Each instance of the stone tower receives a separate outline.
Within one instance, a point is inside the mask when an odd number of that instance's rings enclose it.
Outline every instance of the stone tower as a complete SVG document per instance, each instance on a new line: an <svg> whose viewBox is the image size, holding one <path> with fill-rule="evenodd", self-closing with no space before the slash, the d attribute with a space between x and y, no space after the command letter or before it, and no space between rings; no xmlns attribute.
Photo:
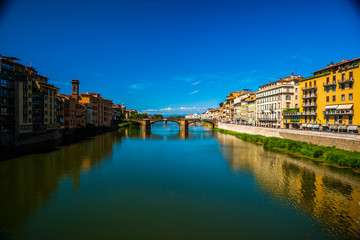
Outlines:
<svg viewBox="0 0 360 240"><path fill-rule="evenodd" d="M72 95L76 97L78 103L79 91L79 80L75 79L73 79L72 82Z"/></svg>

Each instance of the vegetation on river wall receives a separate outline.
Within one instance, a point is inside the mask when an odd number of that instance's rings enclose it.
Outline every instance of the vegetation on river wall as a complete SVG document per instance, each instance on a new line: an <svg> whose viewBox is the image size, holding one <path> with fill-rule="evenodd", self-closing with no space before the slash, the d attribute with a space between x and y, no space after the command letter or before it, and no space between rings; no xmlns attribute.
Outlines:
<svg viewBox="0 0 360 240"><path fill-rule="evenodd" d="M117 127L121 128L131 126L136 126L141 125L139 123L135 122L125 122L117 125L119 126Z"/></svg>
<svg viewBox="0 0 360 240"><path fill-rule="evenodd" d="M266 148L279 149L284 149L291 152L296 153L300 153L306 156L317 158L321 159L325 161L333 164L337 164L341 166L347 166L352 167L358 169L360 168L360 152L343 150L332 147L321 146L304 142L302 142L274 137L267 137L260 135L254 135L242 133L216 128L215 130L221 133L228 134L232 135L243 140L251 142L262 145Z"/></svg>

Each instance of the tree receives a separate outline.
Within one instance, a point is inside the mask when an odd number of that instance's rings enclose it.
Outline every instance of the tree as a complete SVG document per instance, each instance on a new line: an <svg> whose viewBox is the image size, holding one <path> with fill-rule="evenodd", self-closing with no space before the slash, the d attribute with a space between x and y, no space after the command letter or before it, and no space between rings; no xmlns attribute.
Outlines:
<svg viewBox="0 0 360 240"><path fill-rule="evenodd" d="M160 114L154 114L154 119L161 119L164 117Z"/></svg>

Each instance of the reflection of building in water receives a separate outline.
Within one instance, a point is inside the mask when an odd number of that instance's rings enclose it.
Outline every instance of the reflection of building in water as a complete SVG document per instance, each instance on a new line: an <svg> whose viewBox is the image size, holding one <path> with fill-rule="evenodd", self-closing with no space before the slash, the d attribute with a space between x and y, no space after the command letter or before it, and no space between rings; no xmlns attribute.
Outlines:
<svg viewBox="0 0 360 240"><path fill-rule="evenodd" d="M279 154L264 150L263 147L250 143L242 141L232 136L220 134L218 136L222 153L228 161L231 168L237 171L245 171L254 175L258 184L259 188L266 192L274 202L280 202L288 207L303 211L334 232L340 231L343 236L350 237L355 237L360 230L359 222L360 214L360 183L358 178L345 175L336 172L324 166L318 166L310 161L298 160L292 158L284 154Z"/></svg>
<svg viewBox="0 0 360 240"><path fill-rule="evenodd" d="M0 239L2 229L6 229L10 230L23 223L31 212L44 204L57 189L60 182L66 177L72 177L74 188L79 188L81 172L87 172L95 166L100 164L112 154L113 148L113 144L121 139L116 132L112 132L95 137L90 140L68 146L62 147L58 150L47 154L35 154L13 159L0 163Z"/></svg>

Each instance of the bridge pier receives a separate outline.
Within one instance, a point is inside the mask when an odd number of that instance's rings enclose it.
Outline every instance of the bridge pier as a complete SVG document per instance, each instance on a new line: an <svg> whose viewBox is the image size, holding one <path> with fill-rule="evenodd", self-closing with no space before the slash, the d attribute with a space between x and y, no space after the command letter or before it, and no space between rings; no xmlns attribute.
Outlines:
<svg viewBox="0 0 360 240"><path fill-rule="evenodd" d="M180 121L180 130L188 130L189 123L188 120L182 120L184 121Z"/></svg>
<svg viewBox="0 0 360 240"><path fill-rule="evenodd" d="M141 123L142 129L142 131L145 131L143 132L151 130L151 124L149 120L143 120Z"/></svg>

